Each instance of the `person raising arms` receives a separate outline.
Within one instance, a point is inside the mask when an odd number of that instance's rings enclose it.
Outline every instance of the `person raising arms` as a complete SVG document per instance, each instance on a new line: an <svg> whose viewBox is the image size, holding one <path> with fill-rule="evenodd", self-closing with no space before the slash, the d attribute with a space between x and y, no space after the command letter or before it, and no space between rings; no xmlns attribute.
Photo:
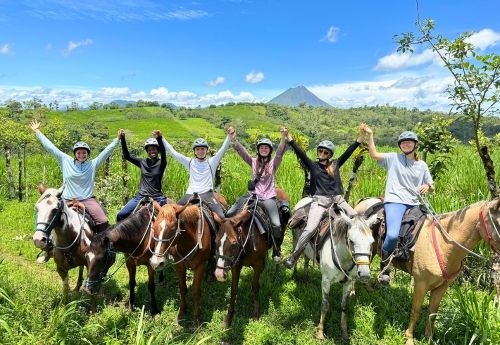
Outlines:
<svg viewBox="0 0 500 345"><path fill-rule="evenodd" d="M388 153L381 153L377 151L374 142L373 130L367 124L361 124L361 130L368 135L368 141L369 155L379 162L377 163L388 171L385 189L384 202L386 229L386 235L383 246L382 257L382 267L388 263L384 263L396 247L403 216L407 209L420 205L418 195L433 191L433 181L428 167L426 163L418 159L417 151L418 145L418 136L413 132L409 131L405 131L400 134L398 138L398 143L401 153L392 152ZM390 269L384 269L379 277L379 281L384 284L390 283Z"/></svg>
<svg viewBox="0 0 500 345"><path fill-rule="evenodd" d="M309 169L311 175L309 195L312 195L312 201L307 219L307 223L303 231L298 240L293 253L286 259L284 264L288 268L293 268L309 241L314 235L323 215L332 204L336 203L350 218L356 214L355 210L343 199L343 187L340 175L340 168L363 141L363 136L360 129L360 134L356 141L350 145L342 155L337 160L332 160L335 148L334 144L328 140L324 140L319 143L316 150L317 156L317 161L311 160L300 148L294 140L290 133L288 135L288 142L304 166Z"/></svg>

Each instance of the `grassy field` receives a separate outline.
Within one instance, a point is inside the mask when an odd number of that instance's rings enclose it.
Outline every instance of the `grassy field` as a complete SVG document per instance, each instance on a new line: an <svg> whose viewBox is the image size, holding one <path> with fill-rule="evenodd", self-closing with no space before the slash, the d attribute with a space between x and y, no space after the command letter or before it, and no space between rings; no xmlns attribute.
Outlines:
<svg viewBox="0 0 500 345"><path fill-rule="evenodd" d="M230 282L203 284L202 326L193 332L189 327L192 308L188 307L188 321L179 325L175 323L178 301L177 283L172 265L166 267L166 283L157 289L157 297L163 313L153 318L147 314L149 300L146 269L142 267L138 270L137 307L133 312L125 308L128 295L128 274L123 266L105 286L99 297L98 313L88 313L88 297L76 291L70 295L71 303L66 306L61 305L61 283L52 260L45 266L33 263L38 252L31 242L34 214L33 206L38 196L34 186L41 180L52 186L59 186L61 179L59 169L52 158L45 155L28 158L28 200L22 202L0 199L0 343L11 344L219 344L223 341L232 344L402 344L409 317L412 290L410 276L402 272L396 273L390 288L379 288L375 282L377 270L374 262L372 275L375 291L371 292L363 285L358 284L356 296L350 303L348 326L351 336L348 342L342 341L340 334L340 309L341 285L333 286L330 299L331 307L325 323L328 340L322 343L314 338L316 325L319 319L321 296L321 276L316 266L307 279L292 280L290 271L268 264L261 280L261 319L252 321L251 294L251 269L245 268L242 274L233 327L227 331L221 328L230 297ZM432 342L423 337L426 309L415 332L417 344L494 344L500 342L500 311L493 305L491 291L478 288L478 284L462 279L451 287L443 299ZM449 170L436 184L437 192L429 198L436 211L444 212L461 208L469 204L489 197L482 168L478 157L471 148L462 146L456 152ZM231 150L222 161L222 192L231 204L244 190L251 171ZM368 158L362 166L354 186L351 201L367 196L382 195L386 173ZM112 159L112 177L106 180L99 176L97 195L114 203L107 205L112 220L118 210L123 193L120 184L120 156L117 150ZM277 175L278 184L289 192L293 204L299 200L304 177L293 154L287 153ZM179 164L170 161L164 182L164 192L173 199L182 196L187 186L187 174ZM211 124L202 119L176 120L166 114L165 133L178 133L183 130L195 137ZM139 180L139 170L129 165L129 193L134 192ZM142 122L133 128L134 134L143 138L153 123ZM353 161L348 161L341 170L345 186L349 177ZM500 171L500 153L498 149L492 153L496 171ZM288 232L283 249L285 253L291 252L291 236ZM0 159L0 174L5 177L5 163ZM73 270L70 281L74 287L77 272ZM117 115L115 125L121 126L122 117ZM120 258L111 271L118 267L124 257ZM1 186L0 195L5 195L5 186ZM488 253L483 246L477 250ZM303 271L299 268L299 276L303 278ZM225 136L220 129L220 140Z"/></svg>

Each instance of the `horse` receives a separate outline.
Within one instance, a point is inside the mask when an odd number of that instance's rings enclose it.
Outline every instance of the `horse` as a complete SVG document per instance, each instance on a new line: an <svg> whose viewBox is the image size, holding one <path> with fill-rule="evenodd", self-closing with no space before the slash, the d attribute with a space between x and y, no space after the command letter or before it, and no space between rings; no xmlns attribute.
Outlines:
<svg viewBox="0 0 500 345"><path fill-rule="evenodd" d="M114 263L114 254L118 252L124 253L126 258L125 262L129 275L129 291L130 295L128 305L130 309L134 309L135 298L136 274L137 266L143 265L147 266L148 272L148 290L151 296L151 302L150 311L151 315L157 315L159 312L155 295L154 270L149 263L151 255L153 234L151 229L154 219L154 208L153 203L148 203L142 207L136 212L125 219L117 223L112 225L105 231L95 235L90 244L90 247L86 255L88 263L88 278L85 285L85 291L92 295L98 292L107 272L108 268Z"/></svg>
<svg viewBox="0 0 500 345"><path fill-rule="evenodd" d="M158 208L158 215L153 226L154 247L149 263L154 270L160 270L164 267L165 259L168 255L173 257L175 268L179 283L180 300L177 318L178 323L185 319L187 286L186 281L187 268L194 271L193 286L193 301L194 305L192 327L197 328L200 323L200 313L201 285L209 261L213 255L212 237L209 222L205 214L202 210L205 207L201 204L193 204L189 203L185 205L167 204ZM226 208L227 204L221 194L215 193L216 199ZM212 212L214 219L220 221L217 215Z"/></svg>
<svg viewBox="0 0 500 345"><path fill-rule="evenodd" d="M57 267L57 271L63 282L63 302L67 304L69 289L69 280L68 273L71 268L79 267L79 273L75 291L79 291L82 285L83 277L83 270L86 265L85 253L88 249L93 234L89 225L84 219L84 217L72 208L68 207L62 196L64 186L58 189L52 188L46 188L42 183L37 187L41 195L35 205L36 217L36 228L32 239L36 247L45 250L49 250L52 240L53 248L53 256Z"/></svg>
<svg viewBox="0 0 500 345"><path fill-rule="evenodd" d="M231 269L232 275L231 295L230 302L227 314L224 320L224 328L230 327L233 319L240 274L243 266L252 267L254 272L252 283L253 301L253 318L256 319L260 318L259 302L260 276L264 268L268 249L272 248L273 244L273 239L268 237L268 233L272 231L270 228L267 233L261 233L254 224L254 220L250 211L245 208L234 216L223 220L219 228L216 239L216 255L217 263L215 274L218 281L222 282L226 280L228 270ZM283 190L277 189L277 199L281 201L288 201L288 196ZM281 232L281 237L283 239L287 221L282 219Z"/></svg>
<svg viewBox="0 0 500 345"><path fill-rule="evenodd" d="M425 330L425 337L431 337L433 325L442 298L450 285L461 273L465 256L472 251L479 242L483 239L497 254L500 249L500 201L498 197L490 201L480 201L459 210L450 212L437 216L427 216L408 262L393 261L394 265L412 275L414 282L414 288L410 318L408 327L405 332L407 345L413 345L414 330L420 315L422 304L425 296L430 290L429 311L429 317ZM370 198L360 202L355 208L358 212L365 211L368 207L381 200L374 198Z"/></svg>

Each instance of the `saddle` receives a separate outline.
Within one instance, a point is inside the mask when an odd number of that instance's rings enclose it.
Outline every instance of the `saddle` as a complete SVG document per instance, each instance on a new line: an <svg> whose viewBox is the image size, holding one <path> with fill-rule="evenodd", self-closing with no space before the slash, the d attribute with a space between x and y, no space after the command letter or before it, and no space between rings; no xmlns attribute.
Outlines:
<svg viewBox="0 0 500 345"><path fill-rule="evenodd" d="M426 209L419 207L412 207L406 211L403 217L396 247L393 253L396 261L408 262L410 259L421 229L428 213ZM383 200L373 205L367 209L364 215L367 218L377 213L379 221L372 227L373 235L377 243L377 252L382 254L382 248L386 233L385 220L385 211L383 205Z"/></svg>
<svg viewBox="0 0 500 345"><path fill-rule="evenodd" d="M83 221L87 223L91 229L95 229L96 225L95 220L91 217L89 213L86 212L84 204L80 202L77 200L73 200L69 202L66 205L76 211L82 218L83 216Z"/></svg>
<svg viewBox="0 0 500 345"><path fill-rule="evenodd" d="M333 206L326 209L318 226L314 236L311 239L309 243L312 247L316 257L316 259L319 263L319 251L323 246L330 233L329 234L330 227L330 223L334 221L340 214L341 209L335 202ZM303 205L299 205L299 208L296 208L292 216L289 220L288 225L291 229L299 229L306 225L310 206L312 199Z"/></svg>

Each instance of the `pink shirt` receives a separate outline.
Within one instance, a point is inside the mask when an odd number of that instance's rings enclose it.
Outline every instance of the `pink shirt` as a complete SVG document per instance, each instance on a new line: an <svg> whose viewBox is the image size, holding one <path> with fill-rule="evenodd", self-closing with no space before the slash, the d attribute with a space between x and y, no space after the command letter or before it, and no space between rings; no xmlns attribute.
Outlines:
<svg viewBox="0 0 500 345"><path fill-rule="evenodd" d="M257 181L254 193L261 199L263 200L272 198L276 196L275 181L275 174L282 160L283 155L286 150L286 144L279 144L275 157L271 159L259 180ZM241 144L237 140L234 144L234 148L246 163L252 167L252 179L254 179L258 173L257 168L257 158L252 158Z"/></svg>

